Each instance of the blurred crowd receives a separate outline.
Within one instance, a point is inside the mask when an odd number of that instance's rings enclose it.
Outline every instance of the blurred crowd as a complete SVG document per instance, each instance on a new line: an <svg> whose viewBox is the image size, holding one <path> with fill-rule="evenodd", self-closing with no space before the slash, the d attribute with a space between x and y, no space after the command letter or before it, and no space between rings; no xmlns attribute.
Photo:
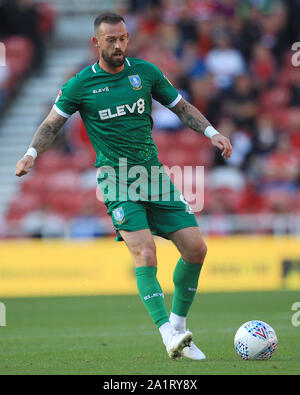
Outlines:
<svg viewBox="0 0 300 395"><path fill-rule="evenodd" d="M294 60L298 57L292 49L293 43L300 41L300 0L130 0L118 10L125 18L130 37L128 56L140 57L157 65L184 97L200 110L219 131L230 138L234 149L232 157L227 161L223 160L219 151L213 148L208 139L186 129L175 115L157 102L153 102L153 136L158 148L160 161L167 165L205 165L205 203L198 220L209 214L211 223L206 227L209 234L226 234L235 232L230 219L234 214L300 215L300 66ZM40 158L40 169L41 183L49 162L56 163L53 168L62 169L65 155L92 158L93 153L80 117L75 115L66 125L53 149ZM78 203L74 210L77 215L69 215L69 234L95 236L112 234L111 224L105 218L105 206L82 192L81 197L85 204ZM80 184L86 192L95 180L95 175L90 170L92 159L79 169ZM268 222L252 232L271 233L275 230ZM66 217L68 207L61 205L60 218ZM61 221L61 228L56 236L62 236L66 222ZM48 201L42 213L48 212L51 205ZM24 182L24 192L30 183ZM58 210L54 210L53 215L58 215ZM87 224L85 233L83 224ZM39 182L36 175L35 182Z"/></svg>
<svg viewBox="0 0 300 395"><path fill-rule="evenodd" d="M54 27L55 15L54 9L48 3L38 2L31 0L0 0L0 40L3 50L1 54L3 59L1 63L5 64L5 67L0 67L0 114L3 112L6 106L16 95L24 79L33 71L37 72L43 65L47 41L51 35Z"/></svg>
<svg viewBox="0 0 300 395"><path fill-rule="evenodd" d="M199 164L205 164L207 172L207 187L211 192L206 200L203 214L253 213L264 212L283 214L300 212L300 67L296 61L297 57L291 49L294 42L300 42L300 1L258 0L188 0L184 1L170 0L160 0L149 2L132 0L126 20L132 37L129 48L130 54L151 61L161 68L168 77L187 99L200 110L217 129L230 138L234 149L232 157L226 161L205 142L205 149L212 151L210 156L206 153L196 158ZM159 106L154 106L155 134L165 132L175 137L182 129L182 125L171 112Z"/></svg>

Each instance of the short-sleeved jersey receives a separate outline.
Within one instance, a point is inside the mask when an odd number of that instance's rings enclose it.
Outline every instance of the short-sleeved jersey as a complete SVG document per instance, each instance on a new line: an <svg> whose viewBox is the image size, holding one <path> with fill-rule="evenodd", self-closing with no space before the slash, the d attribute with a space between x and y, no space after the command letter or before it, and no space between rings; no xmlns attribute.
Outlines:
<svg viewBox="0 0 300 395"><path fill-rule="evenodd" d="M98 62L85 68L69 80L62 88L54 107L59 114L67 118L77 111L79 111L87 131L89 137L97 155L95 166L118 166L120 158L126 158L128 165L141 164L150 160L157 158L157 149L151 135L153 123L151 115L153 98L168 108L175 106L180 101L181 96L160 70L152 63L136 58L126 58L123 71L115 74L108 73L100 67Z"/></svg>

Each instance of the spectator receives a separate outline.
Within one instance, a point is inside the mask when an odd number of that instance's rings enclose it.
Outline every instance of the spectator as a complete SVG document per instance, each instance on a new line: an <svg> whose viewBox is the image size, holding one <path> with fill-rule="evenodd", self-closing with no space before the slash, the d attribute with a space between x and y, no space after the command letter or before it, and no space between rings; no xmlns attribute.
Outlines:
<svg viewBox="0 0 300 395"><path fill-rule="evenodd" d="M157 35L159 38L159 40L164 48L169 51L173 51L173 53L176 53L179 47L180 41L180 37L178 31L178 30L174 24L170 23L164 23L160 23L160 24L158 28Z"/></svg>
<svg viewBox="0 0 300 395"><path fill-rule="evenodd" d="M156 101L153 101L152 115L153 121L153 127L156 131L160 129L160 130L172 132L179 131L182 126L182 124L178 117L173 113Z"/></svg>
<svg viewBox="0 0 300 395"><path fill-rule="evenodd" d="M184 11L186 6L183 1L179 0L162 0L162 10L163 20L169 23L171 23L176 24L181 17Z"/></svg>
<svg viewBox="0 0 300 395"><path fill-rule="evenodd" d="M112 230L110 225L106 218L101 219L95 211L94 206L87 204L84 208L82 214L76 217L71 221L70 226L70 236L73 238L93 238L101 236L106 236L110 235Z"/></svg>
<svg viewBox="0 0 300 395"><path fill-rule="evenodd" d="M28 213L21 221L21 225L20 225L24 235L27 237L38 238L61 238L65 236L65 221L62 216L48 208L44 207L39 210L33 211Z"/></svg>
<svg viewBox="0 0 300 395"><path fill-rule="evenodd" d="M207 73L204 77L200 78L197 76L191 79L190 80L189 89L191 96L191 101L193 105L197 108L204 114L213 122L214 114L213 116L211 106L214 110L218 111L215 106L215 98L218 94L218 91L215 86L213 80L212 76Z"/></svg>
<svg viewBox="0 0 300 395"><path fill-rule="evenodd" d="M296 106L295 109L289 110L289 131L290 141L293 148L293 150L297 151L300 158L300 114L299 110Z"/></svg>
<svg viewBox="0 0 300 395"><path fill-rule="evenodd" d="M297 67L293 69L291 75L291 88L290 86L291 91L291 95L289 105L292 106L300 106L300 67Z"/></svg>
<svg viewBox="0 0 300 395"><path fill-rule="evenodd" d="M286 24L286 11L284 7L283 3L276 2L278 3L275 5L272 13L265 14L261 19L262 25L262 34L260 39L260 43L266 47L271 49L273 53L277 60L278 65L281 65L281 61L284 51L290 48L290 44L287 40L287 33L285 28Z"/></svg>
<svg viewBox="0 0 300 395"><path fill-rule="evenodd" d="M184 45L181 53L180 60L180 65L184 71L188 78L196 77L202 77L205 75L206 71L205 63L199 55L197 46L196 42L191 41L187 41Z"/></svg>
<svg viewBox="0 0 300 395"><path fill-rule="evenodd" d="M212 49L213 45L212 35L213 23L211 19L204 19L202 20L197 22L197 41L198 51L200 55L200 56L205 57L207 56L208 52Z"/></svg>
<svg viewBox="0 0 300 395"><path fill-rule="evenodd" d="M180 35L181 39L181 43L183 46L185 42L190 41L196 41L197 39L197 32L196 23L193 17L194 16L187 7L182 10L182 11L180 19L177 21L177 25Z"/></svg>
<svg viewBox="0 0 300 395"><path fill-rule="evenodd" d="M44 58L45 43L43 41L43 37L39 31L39 23L40 15L38 5L32 0L13 0L5 3L0 9L0 21L5 19L4 27L0 30L2 37L5 37L15 35L19 35L30 39L35 47L35 59L34 66L38 68L42 65Z"/></svg>
<svg viewBox="0 0 300 395"><path fill-rule="evenodd" d="M228 32L224 31L217 31L214 36L215 42L215 47L208 54L206 58L206 66L208 71L212 73L215 77L215 82L218 87L222 89L229 88L232 84L234 78L239 75L245 72L246 69L244 60L242 55L240 51L232 47L230 36Z"/></svg>
<svg viewBox="0 0 300 395"><path fill-rule="evenodd" d="M264 157L268 154L272 152L276 148L278 141L278 137L280 132L274 127L274 123L270 117L264 116L263 115L256 119L256 126L254 130L253 148L252 155L255 156L259 156Z"/></svg>
<svg viewBox="0 0 300 395"><path fill-rule="evenodd" d="M267 156L263 162L262 175L262 181L260 190L264 193L279 191L281 193L285 192L289 194L298 191L298 180L300 169L300 158L296 149L294 149L288 136L281 134L276 149Z"/></svg>
<svg viewBox="0 0 300 395"><path fill-rule="evenodd" d="M262 32L262 24L261 19L263 17L258 9L253 7L249 10L248 17L244 21L241 32L240 36L238 40L239 45L238 46L240 50L243 54L248 63L251 59L254 45L259 42Z"/></svg>
<svg viewBox="0 0 300 395"><path fill-rule="evenodd" d="M274 79L276 70L275 67L275 62L272 54L270 50L264 46L260 44L256 44L253 48L252 58L250 62L250 69L253 77L254 83L257 88L261 90L270 86Z"/></svg>
<svg viewBox="0 0 300 395"><path fill-rule="evenodd" d="M247 129L249 130L253 129L258 108L257 107L257 93L253 86L250 76L246 74L241 74L235 78L232 86L223 93L223 97L222 101L221 110L222 114L223 114L233 119L233 120L239 128Z"/></svg>
<svg viewBox="0 0 300 395"><path fill-rule="evenodd" d="M9 79L10 77L10 70L8 66L2 67L4 66L0 66L0 113L6 101L9 94L9 92L7 88Z"/></svg>
<svg viewBox="0 0 300 395"><path fill-rule="evenodd" d="M237 128L237 126L231 118L223 118L218 125L218 129L223 131L222 132L226 137L230 138L233 148L233 152L231 158L226 161L217 153L215 159L215 164L221 166L229 166L236 167L242 169L245 165L248 155L251 151L253 146L252 140L248 133L244 131Z"/></svg>
<svg viewBox="0 0 300 395"><path fill-rule="evenodd" d="M217 0L216 3L216 12L221 15L222 15L227 18L234 18L236 12L237 0Z"/></svg>
<svg viewBox="0 0 300 395"><path fill-rule="evenodd" d="M150 47L145 50L140 52L138 56L153 63L162 70L171 82L175 81L180 74L180 68L178 60L174 53L165 49L162 44L162 43L158 41L154 41ZM162 51L164 54L164 56L161 56Z"/></svg>

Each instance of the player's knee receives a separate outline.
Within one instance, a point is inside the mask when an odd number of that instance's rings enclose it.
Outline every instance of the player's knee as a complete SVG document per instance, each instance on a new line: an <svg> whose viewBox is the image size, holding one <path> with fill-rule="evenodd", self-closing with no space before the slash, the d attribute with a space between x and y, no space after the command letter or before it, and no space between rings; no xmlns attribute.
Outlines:
<svg viewBox="0 0 300 395"><path fill-rule="evenodd" d="M136 255L136 264L139 266L157 266L157 264L156 253L155 248L146 246L147 247L144 247L140 248Z"/></svg>
<svg viewBox="0 0 300 395"><path fill-rule="evenodd" d="M188 256L189 254L189 256L187 260L192 263L199 264L203 264L205 258L207 253L207 246L203 239L198 240L200 241L195 242L193 246L190 250Z"/></svg>
<svg viewBox="0 0 300 395"><path fill-rule="evenodd" d="M202 264L207 254L207 247L206 243L202 240L201 250L201 254L202 262Z"/></svg>

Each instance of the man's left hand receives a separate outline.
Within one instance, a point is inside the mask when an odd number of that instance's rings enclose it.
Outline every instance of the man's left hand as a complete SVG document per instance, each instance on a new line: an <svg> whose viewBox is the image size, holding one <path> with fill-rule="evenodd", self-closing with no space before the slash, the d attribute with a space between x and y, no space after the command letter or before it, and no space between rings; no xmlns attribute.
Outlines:
<svg viewBox="0 0 300 395"><path fill-rule="evenodd" d="M221 134L219 133L220 134L215 134L211 139L212 144L218 148L222 151L222 155L225 159L229 159L231 157L232 151L232 147L229 139Z"/></svg>

